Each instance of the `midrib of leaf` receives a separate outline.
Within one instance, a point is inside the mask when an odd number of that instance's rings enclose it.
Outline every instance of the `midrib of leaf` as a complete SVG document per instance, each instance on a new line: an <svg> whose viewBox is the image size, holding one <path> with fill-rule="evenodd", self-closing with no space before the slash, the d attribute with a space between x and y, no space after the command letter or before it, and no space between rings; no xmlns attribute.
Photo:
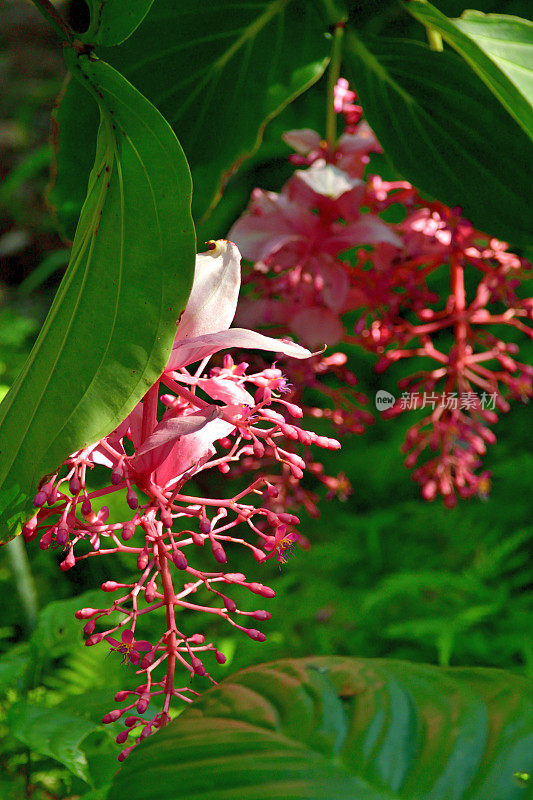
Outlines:
<svg viewBox="0 0 533 800"><path fill-rule="evenodd" d="M292 0L275 0L268 5L264 12L245 28L240 36L213 64L212 68L222 70L225 65L229 62L235 53L251 39L256 38L261 30L279 13L283 11L285 6Z"/></svg>

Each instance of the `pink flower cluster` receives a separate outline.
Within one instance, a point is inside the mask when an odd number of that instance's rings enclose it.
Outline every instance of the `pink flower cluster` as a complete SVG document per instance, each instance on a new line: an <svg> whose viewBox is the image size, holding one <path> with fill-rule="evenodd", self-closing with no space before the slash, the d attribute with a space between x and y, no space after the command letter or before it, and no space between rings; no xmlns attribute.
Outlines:
<svg viewBox="0 0 533 800"><path fill-rule="evenodd" d="M341 343L356 344L377 355L379 373L400 359L423 356L436 362L436 368L402 380L399 388L429 391L498 393L497 410L508 411L507 398L524 400L532 394L531 369L516 359L517 346L496 337L487 327L500 323L531 336L525 321L532 318L532 301L521 299L518 290L529 264L508 251L506 244L477 231L457 210L423 200L412 186L404 181L386 182L376 175L363 176L371 153L380 150L345 79L340 79L335 91L334 108L345 117L346 127L334 150L312 130L289 131L283 138L298 152L291 159L300 166L279 193L255 189L247 209L231 228L230 235L253 266L246 279L251 291L240 301L237 318L249 325L269 329L280 335L290 331L311 347ZM427 450L437 453L413 472L427 500L441 494L449 506L461 497L487 493L488 472L478 472L486 445L496 440L488 426L498 420L495 411L483 409L478 402L466 410L438 408L410 430L405 446L408 467L413 467ZM373 418L360 406L366 398L354 392L355 377L341 352L289 367L289 376L297 387L300 404L304 387L322 392L325 407L306 409L306 413L329 418L339 430L361 433ZM392 204L403 206L405 217L400 224L388 224L379 216ZM448 271L450 290L441 301L433 276ZM476 283L471 300L467 301L464 277L465 268ZM341 382L340 388L330 385L333 369ZM446 342L445 331L451 332L452 344ZM388 416L403 410L398 403Z"/></svg>
<svg viewBox="0 0 533 800"><path fill-rule="evenodd" d="M293 528L300 520L286 509L273 511L265 501L277 496L278 488L263 474L257 474L233 496L199 496L185 487L190 480L198 487L209 470L225 476L237 462L253 455L255 468L263 458L277 463L299 482L307 465L294 448L294 442L337 450L340 443L299 427L302 410L287 398L286 378L276 365L255 372L225 355L221 365L205 372L211 356L228 347L257 348L300 359L312 357L311 352L293 342L273 339L250 330L231 328L240 286L240 255L235 245L221 240L197 258L194 283L189 301L179 323L171 357L161 377L124 421L105 438L71 455L56 474L49 477L34 497L37 513L22 529L25 540L38 539L40 548L58 547L65 552L60 569L67 570L89 558L125 554L137 562L137 574L128 584L109 579L102 584L103 592L114 595L113 601L101 608L83 608L75 614L83 621L88 647L104 641L141 675L138 687L121 691L114 698L121 705L104 716L104 723L124 718L125 728L116 738L123 745L131 734L138 742L169 721L169 709L173 697L188 702L198 693L189 686L175 684L175 665L181 665L189 675L210 678L206 655L223 664L225 656L199 632L190 632L183 611L198 611L217 616L255 641L264 641L266 635L252 625L270 619L269 611L240 609L230 595L232 586L240 586L263 598L274 597L274 591L239 572L225 572L229 548L239 545L248 549L259 563L276 556L281 566L299 536ZM136 637L146 615L164 607L167 621L160 635L153 643ZM112 521L107 505L95 510L97 500L119 492L131 511L124 520ZM98 465L108 469L108 486L91 490L87 481L91 469ZM209 572L194 565L195 548L210 547L214 566ZM150 720L143 716L151 704L158 707ZM131 742L119 755L122 761L136 744Z"/></svg>

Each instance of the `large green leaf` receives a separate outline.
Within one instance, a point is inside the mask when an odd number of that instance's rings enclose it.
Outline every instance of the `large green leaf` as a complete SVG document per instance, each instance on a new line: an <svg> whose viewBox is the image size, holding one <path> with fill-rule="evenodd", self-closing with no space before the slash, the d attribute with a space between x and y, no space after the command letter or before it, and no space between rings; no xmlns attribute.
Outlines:
<svg viewBox="0 0 533 800"><path fill-rule="evenodd" d="M88 735L99 728L99 726L79 716L64 713L57 709L20 702L13 705L8 712L8 723L11 734L35 753L48 756L62 763L73 773L84 780L89 781L86 756L78 747Z"/></svg>
<svg viewBox="0 0 533 800"><path fill-rule="evenodd" d="M70 264L38 339L18 379L0 407L2 438L0 453L0 538L5 539L15 534L19 521L32 512L32 498L41 477L55 469L70 453L110 432L130 411L165 367L175 332L174 324L186 304L194 267L195 239L190 210L191 182L186 160L172 130L157 110L108 64L67 50L69 66L75 76L97 97L101 115L94 167L90 177L88 193L74 240Z"/></svg>
<svg viewBox="0 0 533 800"><path fill-rule="evenodd" d="M481 800L525 800L526 796L513 774L530 772L533 766L533 692L530 680L497 670L448 669L390 661L326 657L281 661L244 670L206 693L168 727L135 749L117 775L110 795L135 800L272 800Z"/></svg>
<svg viewBox="0 0 533 800"><path fill-rule="evenodd" d="M141 22L148 12L154 0L95 0L87 0L90 12L90 23L88 29L77 37L82 41L91 44L99 44L107 46L116 45L128 38Z"/></svg>
<svg viewBox="0 0 533 800"><path fill-rule="evenodd" d="M485 14L478 11L466 11L460 19L449 19L436 8L424 0L412 0L404 6L410 13L427 26L439 32L457 51L480 77L528 135L533 139L533 22L513 16L496 14Z"/></svg>
<svg viewBox="0 0 533 800"><path fill-rule="evenodd" d="M350 31L347 35L346 63L368 119L387 155L396 169L420 189L452 207L460 206L478 229L516 244L525 244L533 239L533 219L524 210L524 202L531 194L530 178L523 166L533 158L533 143L465 62L450 51L434 52L422 43L384 39L367 44Z"/></svg>
<svg viewBox="0 0 533 800"><path fill-rule="evenodd" d="M197 220L217 201L224 183L233 170L259 147L266 124L297 96L320 78L329 61L330 39L327 34L329 21L319 0L298 3L294 0L250 0L246 3L232 3L222 0L199 3L195 0L157 0L138 30L121 47L98 50L104 60L112 64L158 108L175 130L190 163L194 183L193 214ZM79 126L66 130L60 146L81 152L92 137L91 128ZM62 202L72 200L62 189L62 170L76 172L75 180L79 180L79 163L64 160L58 162L58 185L53 200L61 211ZM73 82L68 88L63 103L76 106L83 102L70 96L82 90Z"/></svg>

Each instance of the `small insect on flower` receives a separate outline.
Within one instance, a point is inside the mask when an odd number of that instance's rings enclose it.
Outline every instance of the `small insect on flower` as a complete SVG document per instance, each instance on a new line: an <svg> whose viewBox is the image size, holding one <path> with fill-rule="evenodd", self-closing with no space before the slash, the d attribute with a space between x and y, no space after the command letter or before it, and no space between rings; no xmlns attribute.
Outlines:
<svg viewBox="0 0 533 800"><path fill-rule="evenodd" d="M266 557L267 559L277 555L280 572L281 570L281 565L287 563L289 555L292 555L294 543L301 537L295 532L286 534L287 526L283 524L277 528L275 537L270 537L270 541L265 544L265 549L271 551Z"/></svg>
<svg viewBox="0 0 533 800"><path fill-rule="evenodd" d="M141 657L140 652L152 650L152 645L147 641L143 640L135 641L133 632L127 629L122 632L121 643L112 637L106 635L105 640L111 644L111 652L115 651L119 653L123 656L121 664L126 664L131 663L135 665L139 663Z"/></svg>

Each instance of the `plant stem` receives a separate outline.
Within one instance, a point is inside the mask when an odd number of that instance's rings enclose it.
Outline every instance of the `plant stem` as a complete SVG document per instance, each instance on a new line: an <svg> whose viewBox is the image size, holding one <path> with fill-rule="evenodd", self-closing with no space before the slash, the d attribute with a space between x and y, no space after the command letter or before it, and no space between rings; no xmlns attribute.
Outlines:
<svg viewBox="0 0 533 800"><path fill-rule="evenodd" d="M6 547L12 571L15 578L17 588L25 613L28 628L31 632L35 626L37 618L37 595L36 588L21 534L7 544Z"/></svg>
<svg viewBox="0 0 533 800"><path fill-rule="evenodd" d="M75 37L74 31L71 28L63 19L51 2L48 0L32 0L34 4L60 37L62 39L69 44L73 44Z"/></svg>
<svg viewBox="0 0 533 800"><path fill-rule="evenodd" d="M330 63L328 68L327 93L326 101L327 105L326 116L326 139L329 149L333 150L335 146L337 138L337 116L334 107L334 89L339 78L342 55L342 48L345 24L343 20L335 24L333 35L333 40Z"/></svg>

